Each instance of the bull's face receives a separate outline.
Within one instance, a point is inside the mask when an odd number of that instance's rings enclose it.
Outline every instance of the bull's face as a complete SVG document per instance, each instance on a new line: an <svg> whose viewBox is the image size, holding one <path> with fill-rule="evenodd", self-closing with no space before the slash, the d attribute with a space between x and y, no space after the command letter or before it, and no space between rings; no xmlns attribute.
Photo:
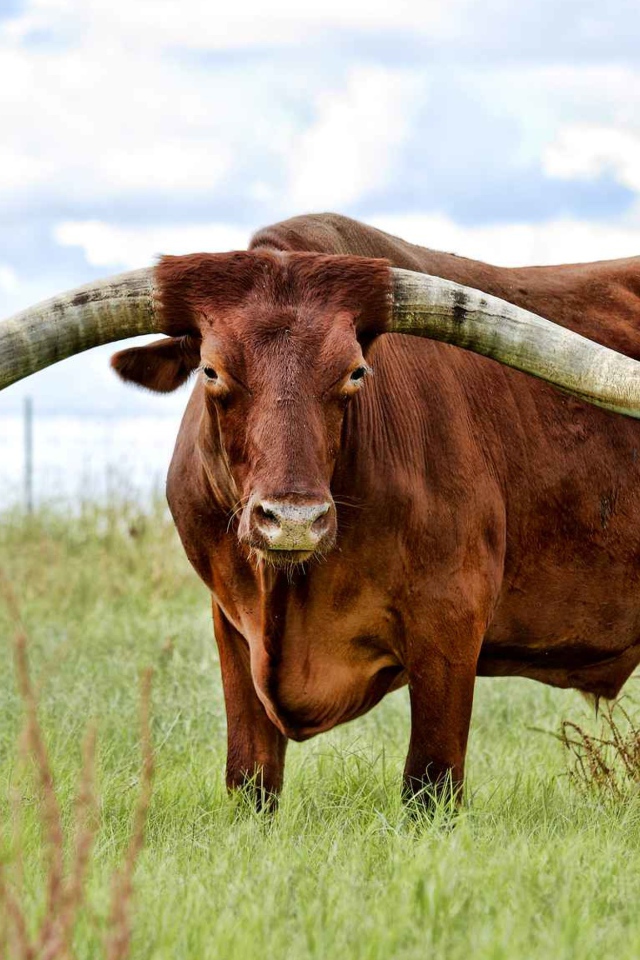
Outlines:
<svg viewBox="0 0 640 960"><path fill-rule="evenodd" d="M241 542L275 566L301 562L331 550L336 538L336 511L330 484L339 451L346 406L365 387L371 372L362 351L386 316L388 275L384 262L359 260L350 265L349 258L255 253L177 258L162 262L159 272L168 324L185 333L180 337L116 355L113 364L122 376L155 389L173 389L195 369L199 378L204 413L198 441L203 463L214 491L225 498L224 507L239 520L237 530Z"/></svg>
<svg viewBox="0 0 640 960"><path fill-rule="evenodd" d="M356 336L353 313L345 311L311 311L257 305L216 321L202 339L200 369L209 424L219 437L237 496L240 518L238 533L242 541L274 563L307 560L314 552L326 552L333 544L336 534L335 507L329 486L340 444L341 430L346 404L364 386L369 371Z"/></svg>

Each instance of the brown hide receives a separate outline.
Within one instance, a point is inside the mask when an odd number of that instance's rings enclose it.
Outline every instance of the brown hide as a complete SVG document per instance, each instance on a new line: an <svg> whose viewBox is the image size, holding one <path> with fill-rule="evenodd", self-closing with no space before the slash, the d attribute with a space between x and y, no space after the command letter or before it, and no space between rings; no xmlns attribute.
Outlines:
<svg viewBox="0 0 640 960"><path fill-rule="evenodd" d="M521 373L454 347L398 335L384 335L363 346L375 374L347 407L329 481L337 513L337 543L324 560L284 572L254 560L230 519L224 446L200 381L195 387L182 424L168 478L168 499L188 557L211 591L228 715L228 783L233 787L258 773L267 792L281 786L286 738L303 739L365 712L390 690L408 682L411 702L411 736L404 781L409 792L448 776L461 783L476 674L523 676L604 696L614 696L640 660L640 463L640 423L587 405ZM304 251L386 258L391 264L448 278L509 300L631 356L640 359L638 259L583 265L505 269L417 247L340 216L318 215L297 218L258 232L250 247L258 251Z"/></svg>

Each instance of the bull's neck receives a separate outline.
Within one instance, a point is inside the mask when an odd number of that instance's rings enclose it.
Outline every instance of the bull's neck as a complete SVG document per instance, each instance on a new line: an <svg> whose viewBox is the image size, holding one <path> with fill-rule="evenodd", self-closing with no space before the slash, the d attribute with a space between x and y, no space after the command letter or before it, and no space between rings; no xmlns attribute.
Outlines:
<svg viewBox="0 0 640 960"><path fill-rule="evenodd" d="M285 571L279 570L260 562L258 573L260 583L263 646L272 665L276 664L281 654L282 642L282 636L286 623L286 615L292 587L291 578L286 575Z"/></svg>

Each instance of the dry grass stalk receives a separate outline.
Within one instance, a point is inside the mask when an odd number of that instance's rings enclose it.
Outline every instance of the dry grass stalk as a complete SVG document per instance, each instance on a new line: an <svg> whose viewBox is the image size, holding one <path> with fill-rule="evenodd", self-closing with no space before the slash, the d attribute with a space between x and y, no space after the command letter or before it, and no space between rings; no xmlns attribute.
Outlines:
<svg viewBox="0 0 640 960"><path fill-rule="evenodd" d="M138 799L134 815L133 827L123 865L113 878L111 907L108 926L109 931L105 941L105 951L107 960L124 960L129 954L132 930L131 913L131 905L133 892L133 875L136 863L144 843L145 829L152 790L154 767L154 760L151 737L150 718L150 704L152 671L148 668L142 676L140 700L142 766Z"/></svg>
<svg viewBox="0 0 640 960"><path fill-rule="evenodd" d="M41 960L54 960L59 957L67 959L73 956L72 938L76 920L85 898L85 881L94 845L98 822L98 804L95 788L95 764L96 736L95 723L87 731L83 746L83 758L75 806L75 832L73 854L70 869L56 906L56 915L52 922L41 929L39 945Z"/></svg>
<svg viewBox="0 0 640 960"><path fill-rule="evenodd" d="M640 787L640 726L632 719L619 700L606 705L602 715L600 735L596 736L586 731L579 724L564 720L558 737L571 757L570 778L581 788L592 789L618 800L622 798L631 786Z"/></svg>
<svg viewBox="0 0 640 960"><path fill-rule="evenodd" d="M5 949L17 960L71 960L73 955L72 940L74 925L84 901L85 879L97 828L97 802L95 794L95 727L88 730L83 749L83 757L75 808L75 834L74 853L69 871L65 873L64 840L62 819L47 749L37 715L37 702L28 667L25 634L20 630L15 641L16 669L19 689L26 709L25 727L19 741L19 752L33 756L39 787L39 814L42 822L47 853L47 896L45 912L35 936L31 938L18 892L8 881L4 867L0 876L0 908L4 908L7 932ZM14 846L17 869L17 889L21 889L23 856L19 830L20 815L16 801L12 800Z"/></svg>
<svg viewBox="0 0 640 960"><path fill-rule="evenodd" d="M17 791L12 792L11 801L15 883L9 882L5 863L0 858L0 960L74 960L73 935L79 912L84 905L86 882L98 827L98 802L95 786L96 725L89 726L83 745L82 762L74 809L74 840L68 870L65 866L63 823L48 753L37 714L37 696L29 672L26 634L22 626L15 598L0 570L0 585L17 628L15 655L17 679L26 714L25 726L19 739L18 756L33 758L39 787L38 808L46 845L47 889L46 908L38 930L31 936L20 894L23 888L23 855L21 839L21 802ZM115 873L112 884L112 901L104 944L107 960L125 960L129 955L132 928L131 913L134 868L144 843L145 826L151 795L154 764L150 727L151 670L143 674L141 696L142 753L143 757L140 787L131 836L122 867Z"/></svg>
<svg viewBox="0 0 640 960"><path fill-rule="evenodd" d="M38 939L38 952L43 951L55 935L63 897L64 857L64 837L61 814L55 790L53 776L46 747L37 715L36 699L28 669L25 634L21 631L16 638L15 645L16 670L19 688L26 710L25 738L29 750L34 759L40 787L40 810L44 830L48 861L47 902L46 911Z"/></svg>

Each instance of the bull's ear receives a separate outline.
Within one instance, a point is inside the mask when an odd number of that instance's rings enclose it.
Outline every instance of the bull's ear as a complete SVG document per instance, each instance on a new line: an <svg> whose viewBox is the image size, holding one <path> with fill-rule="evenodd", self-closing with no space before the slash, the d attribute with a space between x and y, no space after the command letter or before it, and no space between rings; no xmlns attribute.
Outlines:
<svg viewBox="0 0 640 960"><path fill-rule="evenodd" d="M133 382L150 390L163 393L174 391L183 384L200 363L200 341L188 336L176 338L164 338L144 346L130 348L114 354L111 359L111 366L123 380Z"/></svg>

